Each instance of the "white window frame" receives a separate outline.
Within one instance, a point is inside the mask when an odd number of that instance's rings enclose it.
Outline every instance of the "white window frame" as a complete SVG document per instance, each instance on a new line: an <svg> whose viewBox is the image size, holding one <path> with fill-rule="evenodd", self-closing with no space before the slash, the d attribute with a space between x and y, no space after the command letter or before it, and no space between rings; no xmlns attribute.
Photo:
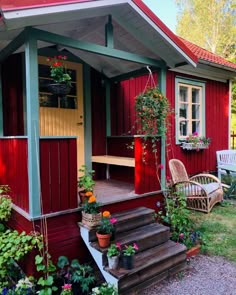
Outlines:
<svg viewBox="0 0 236 295"><path fill-rule="evenodd" d="M197 130L192 130L192 122L197 121L198 121L198 119L193 119L192 116L192 105L197 104L199 104L200 110L199 108L199 127L198 132L199 136L205 136L205 82L203 82L187 79L177 77L175 81L175 103L176 117L175 121L176 127L176 144L180 144L183 140L185 140L188 135L191 134ZM179 95L180 91L179 91L181 86L187 88L187 100L186 102L180 101L180 99ZM187 109L187 118L185 119L181 118L180 115L180 103L185 104L189 106ZM180 122L184 122L185 120L187 124L187 135L185 136L181 136L180 131ZM196 89L199 90L199 103L193 103L192 100L192 89Z"/></svg>

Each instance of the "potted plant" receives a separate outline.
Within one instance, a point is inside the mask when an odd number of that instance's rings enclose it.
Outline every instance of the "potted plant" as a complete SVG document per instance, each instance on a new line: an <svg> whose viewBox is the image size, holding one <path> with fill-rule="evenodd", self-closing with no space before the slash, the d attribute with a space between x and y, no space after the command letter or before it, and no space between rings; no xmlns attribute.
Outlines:
<svg viewBox="0 0 236 295"><path fill-rule="evenodd" d="M194 133L188 136L185 141L182 142L182 146L181 144L182 149L190 150L194 150L198 151L202 149L206 149L208 148L211 141L210 138L202 137L201 138L198 134L198 132L194 132Z"/></svg>
<svg viewBox="0 0 236 295"><path fill-rule="evenodd" d="M118 295L118 289L113 285L109 283L103 283L101 286L93 288L92 291L91 295L97 295L95 294L106 295Z"/></svg>
<svg viewBox="0 0 236 295"><path fill-rule="evenodd" d="M93 176L95 172L94 170L89 169L86 165L82 165L82 167L78 171L84 174L78 178L78 187L82 189L83 190L79 192L80 198L82 203L84 203L85 200L93 194L93 190L95 185L95 181L93 180Z"/></svg>
<svg viewBox="0 0 236 295"><path fill-rule="evenodd" d="M102 248L105 248L109 246L110 244L110 240L112 233L114 229L114 224L118 221L114 218L111 218L111 215L109 211L104 211L102 215L102 218L98 226L97 227L96 235L98 239L99 246Z"/></svg>
<svg viewBox="0 0 236 295"><path fill-rule="evenodd" d="M82 223L90 228L95 227L98 225L101 219L101 212L99 212L99 209L101 204L98 202L97 201L95 196L93 195L89 197L82 206Z"/></svg>
<svg viewBox="0 0 236 295"><path fill-rule="evenodd" d="M119 245L113 243L113 245L112 243L108 249L107 253L108 263L108 267L111 269L116 269L118 268L119 260L120 251L119 249Z"/></svg>
<svg viewBox="0 0 236 295"><path fill-rule="evenodd" d="M50 57L47 58L47 61L50 62L50 76L53 80L54 83L52 83L48 85L49 89L53 94L62 95L66 95L70 92L71 88L71 76L69 71L67 70L65 61L67 60L67 56L63 55L59 55L52 58Z"/></svg>
<svg viewBox="0 0 236 295"><path fill-rule="evenodd" d="M125 247L122 252L122 257L123 267L126 269L131 269L133 268L134 260L134 256L136 252L138 249L138 245L135 243L132 244L134 245L125 245Z"/></svg>

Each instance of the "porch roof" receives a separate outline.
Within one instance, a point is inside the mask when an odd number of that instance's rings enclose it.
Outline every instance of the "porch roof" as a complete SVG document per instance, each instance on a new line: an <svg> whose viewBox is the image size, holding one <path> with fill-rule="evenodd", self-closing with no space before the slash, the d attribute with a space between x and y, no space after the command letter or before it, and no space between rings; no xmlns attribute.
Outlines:
<svg viewBox="0 0 236 295"><path fill-rule="evenodd" d="M114 30L114 48L124 51L147 57L165 63L171 69L183 70L187 69L193 72L198 72L198 67L202 67L202 61L194 48L174 34L141 0L44 0L43 3L39 0L2 0L0 7L2 11L2 17L0 20L0 50L10 43L25 27L30 26L50 32L58 34L78 40L89 42L104 46L106 42L104 30L110 14L112 17L112 22ZM106 56L67 47L63 47L71 52L82 60L109 77L113 77L121 75L128 72L136 71L143 67L143 64L136 62L128 61ZM219 77L223 75L224 79L235 76L236 68L228 64L223 64L224 70L220 69ZM206 65L209 72L209 67L219 67L219 61L217 58L213 63L209 60L207 55L205 61L210 61L210 65ZM52 44L40 41L37 45L41 48Z"/></svg>

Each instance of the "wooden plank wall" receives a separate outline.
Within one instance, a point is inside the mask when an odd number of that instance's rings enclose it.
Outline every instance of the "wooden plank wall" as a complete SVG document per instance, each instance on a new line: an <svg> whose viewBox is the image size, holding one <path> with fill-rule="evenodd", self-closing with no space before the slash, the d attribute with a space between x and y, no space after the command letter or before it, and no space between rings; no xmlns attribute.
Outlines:
<svg viewBox="0 0 236 295"><path fill-rule="evenodd" d="M25 138L20 139L6 138L0 140L0 183L9 185L11 189L11 193L10 194L13 200L14 204L18 206L27 212L29 212L29 208L28 195L29 195L28 188L28 179L27 156L27 139Z"/></svg>
<svg viewBox="0 0 236 295"><path fill-rule="evenodd" d="M111 135L115 136L115 135L119 136L123 135L136 134L135 113L135 97L144 91L146 87L152 85L150 84L151 80L147 85L148 79L148 75L143 75L141 76L135 77L115 83L112 88L111 101ZM157 81L157 73L153 73L153 77L154 81Z"/></svg>
<svg viewBox="0 0 236 295"><path fill-rule="evenodd" d="M42 201L42 213L45 214L70 209L77 208L78 204L77 199L77 182L76 139L40 139L40 171L41 179Z"/></svg>
<svg viewBox="0 0 236 295"><path fill-rule="evenodd" d="M173 116L171 120L171 125L169 128L167 138L167 166L169 160L172 158L180 159L184 163L189 174L194 174L205 171L216 171L216 151L226 149L228 148L228 113L229 103L228 94L229 96L228 87L228 83L217 82L205 79L201 79L197 77L197 80L202 80L206 82L206 136L211 138L211 143L208 150L202 150L198 152L194 151L186 151L181 149L180 146L175 144L175 121ZM175 77L177 74L173 72L168 72L167 77L167 96L169 99L173 108L175 107ZM185 75L181 75L181 77L190 77ZM196 79L193 76L189 78ZM180 76L179 72L177 76Z"/></svg>

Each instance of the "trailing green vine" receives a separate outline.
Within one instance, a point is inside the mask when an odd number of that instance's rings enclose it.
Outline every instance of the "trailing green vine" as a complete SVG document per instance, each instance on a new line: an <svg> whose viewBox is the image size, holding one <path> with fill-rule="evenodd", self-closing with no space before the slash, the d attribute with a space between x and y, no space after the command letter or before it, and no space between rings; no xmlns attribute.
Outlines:
<svg viewBox="0 0 236 295"><path fill-rule="evenodd" d="M168 100L161 92L157 86L155 87L149 87L142 93L137 96L135 100L136 120L138 127L138 134L144 135L145 138L159 137L166 134L166 119L170 111L170 105Z"/></svg>

